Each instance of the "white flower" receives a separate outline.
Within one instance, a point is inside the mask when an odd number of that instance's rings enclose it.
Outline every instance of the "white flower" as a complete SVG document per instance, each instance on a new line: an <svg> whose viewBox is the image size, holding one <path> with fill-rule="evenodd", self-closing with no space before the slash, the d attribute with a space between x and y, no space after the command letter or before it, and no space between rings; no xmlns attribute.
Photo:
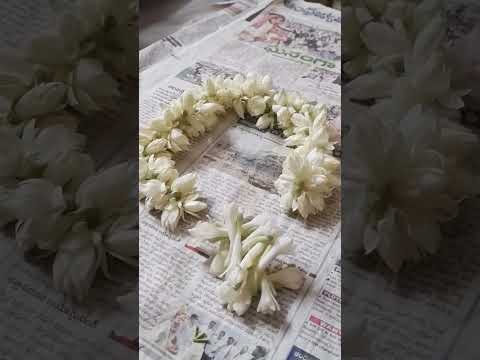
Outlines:
<svg viewBox="0 0 480 360"><path fill-rule="evenodd" d="M138 257L138 236L138 229L130 229L120 229L112 231L105 237L104 242L105 249L108 253L117 258L121 260Z"/></svg>
<svg viewBox="0 0 480 360"><path fill-rule="evenodd" d="M224 251L220 251L216 254L214 256L210 265L209 270L213 275L220 276L225 270L225 262L228 251L226 250L222 250Z"/></svg>
<svg viewBox="0 0 480 360"><path fill-rule="evenodd" d="M167 185L163 181L156 179L152 179L140 184L140 197L145 199L145 205L148 210L163 210L168 203L169 200L168 189Z"/></svg>
<svg viewBox="0 0 480 360"><path fill-rule="evenodd" d="M157 158L152 155L148 159L144 158L139 158L139 177L140 181L146 180L154 178L160 180L165 183L171 183L178 175L178 171L174 168L175 162L167 157L162 156Z"/></svg>
<svg viewBox="0 0 480 360"><path fill-rule="evenodd" d="M168 144L167 140L162 138L158 138L160 139L155 139L146 145L143 151L144 151L146 155L151 155L164 152L167 148Z"/></svg>
<svg viewBox="0 0 480 360"><path fill-rule="evenodd" d="M293 114L291 110L289 108L281 106L282 107L275 107L275 104L272 108L272 109L277 115L277 120L279 125L281 129L287 130L287 134L291 134L289 131L290 128L293 128L293 124L291 121L291 118ZM291 130L293 133L293 129Z"/></svg>
<svg viewBox="0 0 480 360"><path fill-rule="evenodd" d="M168 146L169 150L175 152L173 153L187 150L190 145L190 141L189 140L180 129L176 128L175 128L173 129L172 129L168 137Z"/></svg>
<svg viewBox="0 0 480 360"><path fill-rule="evenodd" d="M271 114L266 114L264 115L263 115L257 120L256 127L262 130L273 126L275 120L273 115Z"/></svg>
<svg viewBox="0 0 480 360"><path fill-rule="evenodd" d="M75 225L72 232L67 236L57 252L53 265L53 279L55 287L59 290L71 296L78 301L82 301L86 297L102 260L98 253L98 247L101 241L98 234L89 230L84 222Z"/></svg>
<svg viewBox="0 0 480 360"><path fill-rule="evenodd" d="M156 131L154 129L150 128L141 128L139 131L139 145L143 145L143 150L150 142L154 140L156 135Z"/></svg>
<svg viewBox="0 0 480 360"><path fill-rule="evenodd" d="M257 307L257 312L268 314L270 314L281 309L275 297L276 296L276 292L271 282L267 277L263 277L261 281L261 295L260 300Z"/></svg>
<svg viewBox="0 0 480 360"><path fill-rule="evenodd" d="M258 242L250 249L249 249L243 257L240 266L243 269L248 269L254 265L256 261L263 253L267 245L264 243Z"/></svg>
<svg viewBox="0 0 480 360"><path fill-rule="evenodd" d="M474 136L458 126L452 126L446 121L441 121L434 113L425 111L418 105L411 110L399 125L388 125L374 118L364 119L352 128L346 139L350 150L355 156L349 157L344 176L346 180L343 190L346 205L345 228L349 232L342 237L347 240L345 247L352 250L364 249L367 254L375 250L392 270L399 271L404 262L420 259L423 255L435 253L441 240L440 223L455 217L457 213L459 201L476 192L474 184L475 176L462 166L462 160L471 148L467 145L470 141L475 142ZM445 136L452 127L458 128L458 133L448 140Z"/></svg>
<svg viewBox="0 0 480 360"><path fill-rule="evenodd" d="M22 120L29 120L35 117L58 111L62 109L65 105L66 101L67 88L64 83L56 82L52 82L50 83L43 83L33 88L26 93L19 99L14 108L15 116Z"/></svg>
<svg viewBox="0 0 480 360"><path fill-rule="evenodd" d="M203 103L196 106L197 112L197 117L193 118L201 122L206 129L210 129L217 123L218 119L217 114L225 114L225 108L221 105L214 103Z"/></svg>
<svg viewBox="0 0 480 360"><path fill-rule="evenodd" d="M294 146L296 147L308 144L310 148L314 148L331 153L334 148L334 143L332 139L334 135L334 130L327 122L326 111L326 107L317 105L313 108L308 108L302 113L296 113L291 117L291 121L293 124L293 130L294 134L290 136L286 139L287 146Z"/></svg>
<svg viewBox="0 0 480 360"><path fill-rule="evenodd" d="M339 167L339 162L329 155L313 151L306 155L296 151L292 151L287 157L284 163L282 175L275 181L275 187L281 195L281 203L283 208L289 210L298 211L305 218L322 210L325 204L324 199L329 196L335 188L339 186L339 178L336 174Z"/></svg>
<svg viewBox="0 0 480 360"><path fill-rule="evenodd" d="M99 218L102 220L110 217L115 214L121 214L127 211L136 211L138 201L137 172L137 165L133 162L124 162L100 171L86 179L79 187L77 192L75 201L77 208L82 210L91 209L95 209L98 213Z"/></svg>
<svg viewBox="0 0 480 360"><path fill-rule="evenodd" d="M11 219L20 220L25 220L48 214L56 214L61 213L66 209L67 205L63 196L62 188L51 183L43 179L30 179L18 183L17 187L12 189L8 188L0 188L0 199L2 200L0 206L6 213L10 214Z"/></svg>
<svg viewBox="0 0 480 360"><path fill-rule="evenodd" d="M263 93L267 94L271 91L273 86L272 79L270 75L265 75L261 80L260 88Z"/></svg>
<svg viewBox="0 0 480 360"><path fill-rule="evenodd" d="M237 115L242 119L244 119L245 111L244 103L242 99L237 99L235 100L234 100L232 105Z"/></svg>
<svg viewBox="0 0 480 360"><path fill-rule="evenodd" d="M75 219L71 214L65 214L58 212L54 213L42 212L36 216L25 220L18 220L15 226L15 240L18 246L21 251L28 251L35 247L43 250L56 251L58 247L64 240L67 234L70 230Z"/></svg>
<svg viewBox="0 0 480 360"><path fill-rule="evenodd" d="M273 312L279 309L275 296L274 282L280 286L294 290L300 289L304 281L304 277L302 273L293 268L287 268L268 274L268 267L277 256L290 253L293 249L292 241L287 239L277 240L278 236L277 231L265 215L258 215L248 222L235 204L227 204L224 211L224 227L215 223L198 223L190 232L198 241L207 241L217 244L216 249L210 263L210 273L224 279L223 283L218 287L216 293L221 303L227 306L227 310L232 311L241 316L248 310L259 289L263 289L257 311L265 313Z"/></svg>
<svg viewBox="0 0 480 360"><path fill-rule="evenodd" d="M253 97L248 99L247 102L247 110L251 116L259 116L265 113L265 112L267 105L268 97L259 96L255 96Z"/></svg>
<svg viewBox="0 0 480 360"><path fill-rule="evenodd" d="M207 205L203 202L198 200L199 196L195 189L196 175L192 173L189 173L178 178L173 181L171 187L171 195L168 203L163 209L161 220L162 225L170 231L174 231L177 226L180 219L183 219L186 213L193 216L198 216L197 213L206 209Z"/></svg>
<svg viewBox="0 0 480 360"><path fill-rule="evenodd" d="M71 151L69 152L65 152L61 154L56 158L52 159L45 168L42 174L42 177L56 185L63 187L65 193L69 193L72 197L80 185L85 179L94 174L95 170L94 162L92 158L86 154L75 151Z"/></svg>
<svg viewBox="0 0 480 360"><path fill-rule="evenodd" d="M85 113L93 111L97 111L103 108L110 108L113 104L113 99L119 96L118 85L116 81L111 75L104 71L103 66L97 59L81 59L78 63L71 76L71 87L68 92L69 103L79 111Z"/></svg>
<svg viewBox="0 0 480 360"><path fill-rule="evenodd" d="M266 214L263 213L254 217L249 221L243 224L241 229L242 233L242 237L246 237L250 235L253 232L260 226L269 222L268 217Z"/></svg>
<svg viewBox="0 0 480 360"><path fill-rule="evenodd" d="M258 243L270 243L276 239L278 235L278 230L272 225L270 221L266 221L265 223L261 225L250 234L246 238L242 240L242 253L245 254L254 246Z"/></svg>
<svg viewBox="0 0 480 360"><path fill-rule="evenodd" d="M242 246L241 239L241 234L242 216L238 208L235 204L230 204L225 207L224 214L225 226L228 233L230 244L229 251L225 262L226 266L225 274L229 277L231 272L235 270L240 264L242 258L241 255Z"/></svg>
<svg viewBox="0 0 480 360"><path fill-rule="evenodd" d="M267 249L260 259L258 265L258 269L263 272L277 256L292 253L294 250L293 240L290 238L281 238L275 242L269 249Z"/></svg>
<svg viewBox="0 0 480 360"><path fill-rule="evenodd" d="M188 231L192 237L199 241L203 241L216 242L222 240L228 240L228 234L226 230L218 225L207 222L198 222L193 228Z"/></svg>

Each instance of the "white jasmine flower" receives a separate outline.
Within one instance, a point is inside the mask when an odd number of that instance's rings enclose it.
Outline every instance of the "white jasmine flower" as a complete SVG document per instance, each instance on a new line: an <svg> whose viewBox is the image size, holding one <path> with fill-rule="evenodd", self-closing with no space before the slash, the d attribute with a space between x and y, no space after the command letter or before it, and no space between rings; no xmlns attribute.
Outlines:
<svg viewBox="0 0 480 360"><path fill-rule="evenodd" d="M259 118L256 123L256 127L262 130L273 126L275 118L274 117L272 114L266 114L259 117Z"/></svg>
<svg viewBox="0 0 480 360"><path fill-rule="evenodd" d="M225 114L225 109L222 105L214 103L203 103L196 106L198 116L195 118L199 121L204 125L206 129L210 129L217 123L218 119L217 114Z"/></svg>
<svg viewBox="0 0 480 360"><path fill-rule="evenodd" d="M293 114L291 110L289 108L281 106L282 107L276 107L275 104L272 108L272 109L277 115L277 121L279 125L280 128L285 130L286 131L286 135L291 135L293 132L293 124L291 120L291 118Z"/></svg>
<svg viewBox="0 0 480 360"><path fill-rule="evenodd" d="M241 87L244 95L245 96L249 98L256 96L259 91L258 86L257 88L257 83L256 79L252 78L247 78L244 82Z"/></svg>
<svg viewBox="0 0 480 360"><path fill-rule="evenodd" d="M137 167L135 163L131 162L124 162L100 171L86 179L79 187L77 192L75 201L76 205L79 210L92 209L96 209L100 220L106 219L116 214L123 214L128 211L132 212L136 212L138 202L137 171Z"/></svg>
<svg viewBox="0 0 480 360"><path fill-rule="evenodd" d="M311 142L311 146L331 153L334 148L334 143L330 140L333 136L333 128L327 124L326 109L323 105L319 107L315 107L313 111L308 110L303 113L295 113L291 118L294 128L293 130L294 134L288 137L286 141L287 146L294 146L296 147L305 145L307 141Z"/></svg>
<svg viewBox="0 0 480 360"><path fill-rule="evenodd" d="M155 139L148 143L145 147L143 151L147 155L152 155L165 152L167 148L168 144L168 140L161 138L157 139Z"/></svg>
<svg viewBox="0 0 480 360"><path fill-rule="evenodd" d="M72 197L80 185L85 179L94 174L95 168L93 159L89 155L74 151L70 151L59 155L56 159L51 160L45 168L42 174L42 177L56 185L63 187L64 192L69 194Z"/></svg>
<svg viewBox="0 0 480 360"><path fill-rule="evenodd" d="M168 189L167 185L163 181L156 179L152 179L140 184L139 195L140 193L140 198L145 198L145 205L148 210L163 210L168 203L170 198L168 194Z"/></svg>
<svg viewBox="0 0 480 360"><path fill-rule="evenodd" d="M117 258L121 260L134 261L129 259L138 257L138 236L138 229L130 229L120 229L112 231L104 238L104 243L105 251Z"/></svg>
<svg viewBox="0 0 480 360"><path fill-rule="evenodd" d="M198 200L199 196L195 189L196 175L192 173L181 176L173 181L171 187L171 195L168 203L163 209L161 220L162 226L173 232L178 224L180 218L184 219L185 213L189 214L193 216L197 216L197 213L206 209L207 205L203 202Z"/></svg>
<svg viewBox="0 0 480 360"><path fill-rule="evenodd" d="M285 90L282 89L281 91L275 94L273 98L274 102L276 105L284 107L288 105L288 98L286 93Z"/></svg>
<svg viewBox="0 0 480 360"><path fill-rule="evenodd" d="M84 58L79 61L71 76L71 87L68 93L69 103L79 111L85 113L93 111L97 111L103 108L110 108L113 104L113 99L120 95L117 82L111 75L104 71L103 66L98 60Z"/></svg>
<svg viewBox="0 0 480 360"><path fill-rule="evenodd" d="M62 82L53 82L49 83L43 83L33 88L23 95L16 103L14 108L15 116L22 120L29 120L35 117L58 111L62 109L65 105L66 101L67 87Z"/></svg>
<svg viewBox="0 0 480 360"><path fill-rule="evenodd" d="M85 223L78 223L68 235L58 250L53 265L53 279L55 287L59 290L71 296L77 301L81 301L85 299L91 286L97 271L101 263L101 257L99 254L99 248L101 241L99 234L90 231Z"/></svg>
<svg viewBox="0 0 480 360"><path fill-rule="evenodd" d="M204 88L206 92L207 96L214 97L216 93L216 87L213 79L208 77L204 85Z"/></svg>
<svg viewBox="0 0 480 360"><path fill-rule="evenodd" d="M84 148L86 141L85 136L78 133L73 130L62 125L56 125L48 127L44 129L40 129L35 128L35 122L32 121L25 127L22 135L22 139L24 142L24 146L28 148L29 155L36 164L44 166L53 161L57 161L59 156L66 153L73 152L79 152Z"/></svg>
<svg viewBox="0 0 480 360"><path fill-rule="evenodd" d="M244 101L241 99L237 99L233 101L232 105L234 110L238 116L242 119L244 119L245 114L245 110Z"/></svg>
<svg viewBox="0 0 480 360"><path fill-rule="evenodd" d="M151 142L155 139L157 131L152 128L141 128L139 131L139 145L143 145L143 149Z"/></svg>
<svg viewBox="0 0 480 360"><path fill-rule="evenodd" d="M190 142L188 138L180 129L174 128L174 130L173 128L168 136L167 141L167 142L169 150L170 150L175 153L176 152L184 151L188 149L190 145Z"/></svg>
<svg viewBox="0 0 480 360"><path fill-rule="evenodd" d="M281 195L281 203L283 208L289 210L298 211L304 218L323 210L325 204L324 199L329 196L335 188L339 186L339 178L335 173L338 169L339 165L338 161L333 161L334 158L326 154L321 154L317 151L313 151L306 155L294 151L289 154L283 165L283 173L275 183L275 187Z"/></svg>
<svg viewBox="0 0 480 360"><path fill-rule="evenodd" d="M75 220L74 216L57 212L55 213L40 213L36 216L25 220L18 220L15 225L15 241L21 251L28 251L36 247L43 250L57 251L59 244L63 242L67 234L70 230Z"/></svg>
<svg viewBox="0 0 480 360"><path fill-rule="evenodd" d="M63 196L62 188L51 183L43 179L30 179L20 182L14 189L6 188L0 188L0 197L2 200L0 207L10 214L12 219L21 220L25 220L37 217L43 214L48 214L61 213L66 209L67 205ZM35 203L35 207L31 206Z"/></svg>
<svg viewBox="0 0 480 360"><path fill-rule="evenodd" d="M248 99L247 102L247 110L251 116L259 116L265 113L267 106L268 97L259 96L255 96L253 97Z"/></svg>
<svg viewBox="0 0 480 360"><path fill-rule="evenodd" d="M144 158L140 158L139 167L139 178L141 181L155 178L165 183L170 184L178 175L178 171L174 168L175 162L167 157L158 157L150 156L148 159Z"/></svg>
<svg viewBox="0 0 480 360"><path fill-rule="evenodd" d="M441 239L440 223L457 216L458 202L475 192L474 181L474 174L463 168L461 159L469 152L467 144L472 135L458 127L459 131L455 136L447 141L445 135L452 126L445 122L440 121L434 113L424 111L421 106L417 106L411 110L399 125L388 125L375 119L364 119L351 130L347 138L349 149L356 156L347 160L351 163L346 166L345 200L353 202L344 207L349 211L355 211L344 218L350 233L343 238L350 241L344 245L353 250L363 249L367 254L375 250L392 270L399 271L404 262L419 260L423 255L436 253ZM453 143L457 143L457 147L451 147ZM446 142L450 143L447 151Z"/></svg>
<svg viewBox="0 0 480 360"><path fill-rule="evenodd" d="M158 118L153 119L150 123L149 128L142 130L140 139L142 140L142 144L146 145L150 142L157 138L163 138L168 139L169 136L173 129L175 129L177 124L177 120L174 114L170 108L166 108Z"/></svg>
<svg viewBox="0 0 480 360"><path fill-rule="evenodd" d="M272 89L273 85L272 79L270 75L265 75L261 80L260 88L261 90L264 94L268 94Z"/></svg>

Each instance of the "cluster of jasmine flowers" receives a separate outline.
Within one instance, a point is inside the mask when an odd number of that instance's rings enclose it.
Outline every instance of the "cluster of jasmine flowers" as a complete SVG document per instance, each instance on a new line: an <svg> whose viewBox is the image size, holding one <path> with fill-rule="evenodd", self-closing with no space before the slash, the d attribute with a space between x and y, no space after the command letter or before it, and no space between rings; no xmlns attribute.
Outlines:
<svg viewBox="0 0 480 360"><path fill-rule="evenodd" d="M211 257L210 272L224 281L217 289L217 294L222 304L226 305L228 310L241 316L249 309L255 296L260 292L260 297L257 307L257 312L264 313L272 313L280 309L276 296L276 288L280 287L297 290L303 286L304 274L294 267L285 267L279 270L272 270L272 264L278 256L291 254L294 249L292 240L281 236L279 232L267 217L263 215L259 215L250 220L245 217L235 204L230 204L225 207L223 222L200 222L190 230L191 236L201 245L214 245L215 249Z"/></svg>
<svg viewBox="0 0 480 360"><path fill-rule="evenodd" d="M245 78L241 74L229 79L219 76L207 79L201 88L184 92L180 98L169 104L158 118L152 120L147 127L141 129L139 134L140 194L149 210L162 211L161 222L166 229L174 230L186 213L198 217L197 213L206 209L206 204L198 200L199 195L195 189L195 176L191 174L180 176L175 168L175 161L171 159L176 153L188 150L192 141L214 127L228 112L232 112L242 119L248 116L256 119L256 127L263 130L276 128L282 130L285 137L286 145L295 148L285 161L284 172L275 185L282 194L282 205L288 210L298 211L305 218L324 209L324 198L328 197L339 184L339 161L332 156L335 132L327 121L327 110L325 106L311 104L298 94L273 90L271 77L248 74ZM179 184L189 184L179 189Z"/></svg>
<svg viewBox="0 0 480 360"><path fill-rule="evenodd" d="M136 165L124 163L97 171L93 160L86 151L86 137L78 131L78 122L91 120L92 115L113 109L114 100L120 96L119 83L136 74L136 51L129 51L127 46L133 46L134 42L129 40L136 17L135 2L106 0L98 1L89 0L74 3L62 9L53 28L31 39L15 52L2 53L0 60L0 218L0 230L13 235L20 250L38 257L52 260L53 280L55 287L78 301L85 299L98 272L102 270L106 277L111 277L109 263L117 260L136 267L138 263L138 225L136 180Z"/></svg>
<svg viewBox="0 0 480 360"><path fill-rule="evenodd" d="M458 80L446 49L446 18L442 1L430 0L362 1L347 1L342 10L343 31L342 38L343 69L345 75L343 111L351 129L344 137L344 147L350 156L345 159L343 191L345 201L343 222L349 234L343 234L343 239L352 250L362 250L366 253L376 252L392 270L399 271L405 262L418 260L437 251L442 240L441 224L456 217L460 201L480 193L479 176L472 162L472 153L479 150L479 139L474 133L457 122L464 105L463 99L471 90Z"/></svg>
<svg viewBox="0 0 480 360"><path fill-rule="evenodd" d="M15 51L4 51L1 58L0 78L5 79L0 86L2 97L0 112L3 123L12 123L16 124L36 118L40 121L45 117L56 113L61 121L60 115L65 115L66 109L73 109L83 114L90 114L98 110L113 109L114 101L119 98L118 81L136 75L135 55L136 51L128 51L134 42L132 38L133 32L131 28L136 20L135 2L106 0L98 1L89 0L75 3L58 15L57 20L53 28L35 36Z"/></svg>

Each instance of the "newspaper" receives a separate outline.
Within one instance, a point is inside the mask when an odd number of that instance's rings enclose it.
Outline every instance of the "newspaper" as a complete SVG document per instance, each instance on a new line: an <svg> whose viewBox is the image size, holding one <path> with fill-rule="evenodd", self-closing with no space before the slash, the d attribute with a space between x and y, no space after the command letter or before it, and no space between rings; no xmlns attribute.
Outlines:
<svg viewBox="0 0 480 360"><path fill-rule="evenodd" d="M176 160L181 172L192 171L198 174L198 187L208 203L208 215L214 219L221 219L224 204L235 202L251 215L265 213L271 216L285 235L295 239L296 251L294 255L281 257L280 262L295 265L306 274L306 284L300 292L280 290L278 296L282 310L274 315L256 314L256 304L242 317L235 316L224 309L215 297L215 289L221 281L208 274L205 257L194 251L187 231L197 219L190 219L173 235L162 230L158 218L140 206L140 357L147 359L181 359L192 345L192 332L195 325L208 334L209 342L204 347L203 359L298 359L300 350L307 359L340 359L340 291L338 274L340 215L340 195L336 194L330 198L325 212L306 221L283 212L273 184L280 174L287 150L280 134L257 130L251 119L239 120L232 115L213 131L197 141L189 152ZM277 0L265 8L260 6L193 45L177 50L140 73L140 127L159 114L163 105L176 98L186 89L201 85L203 77L221 74L229 76L251 72L271 75L275 86L301 92L308 100L326 103L330 120L340 128L340 14L335 10L298 1L285 3ZM312 329L327 329L323 336ZM331 309L329 314L323 311L323 306ZM325 297L328 291L333 297Z"/></svg>
<svg viewBox="0 0 480 360"><path fill-rule="evenodd" d="M194 19L191 23L185 25L180 29L147 46L139 52L139 72L143 71L152 65L156 64L173 52L175 50L191 45L232 22L237 18L243 16L245 12L255 8L268 5L272 0L238 0L234 1L210 1L211 5L222 7L220 9L213 8L214 10L198 19Z"/></svg>

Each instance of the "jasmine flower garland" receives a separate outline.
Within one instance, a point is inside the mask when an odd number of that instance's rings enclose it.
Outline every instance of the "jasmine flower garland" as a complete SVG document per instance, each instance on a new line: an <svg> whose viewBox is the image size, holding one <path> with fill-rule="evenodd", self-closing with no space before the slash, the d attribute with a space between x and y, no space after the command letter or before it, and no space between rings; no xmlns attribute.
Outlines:
<svg viewBox="0 0 480 360"><path fill-rule="evenodd" d="M286 139L286 145L296 148L286 159L282 176L276 183L277 188L283 195L282 204L286 210L297 211L305 218L324 209L324 198L330 196L334 189L339 186L339 161L332 156L335 132L327 121L326 106L310 104L298 94L284 91L277 92L273 90L270 76L259 76L249 73L245 79L241 74L229 79L219 76L207 79L200 89L185 91L179 99L174 101L164 109L161 116L151 121L148 127L141 129L139 134L140 196L144 200L148 210L162 211L162 224L172 232L185 214L195 216L206 208L206 204L198 200L199 196L195 189L195 176L190 174L179 177L172 158L175 153L188 150L192 140L210 130L229 111L243 119L247 114L257 118L256 125L259 129L281 128ZM176 190L177 182L183 182L188 177L188 192ZM293 166L299 161L304 163Z"/></svg>
<svg viewBox="0 0 480 360"><path fill-rule="evenodd" d="M273 261L280 255L291 254L294 249L292 240L280 236L279 232L265 216L260 215L248 221L235 204L225 206L223 223L199 222L190 232L195 241L201 245L207 243L215 245L215 250L211 257L210 268L211 273L224 280L217 290L217 295L221 303L227 306L227 309L241 316L249 309L255 296L260 292L260 297L257 307L257 312L266 313L272 313L280 309L276 296L276 288L282 287L294 290L300 289L304 281L303 273L293 267L285 267L280 270L271 270L270 267Z"/></svg>

